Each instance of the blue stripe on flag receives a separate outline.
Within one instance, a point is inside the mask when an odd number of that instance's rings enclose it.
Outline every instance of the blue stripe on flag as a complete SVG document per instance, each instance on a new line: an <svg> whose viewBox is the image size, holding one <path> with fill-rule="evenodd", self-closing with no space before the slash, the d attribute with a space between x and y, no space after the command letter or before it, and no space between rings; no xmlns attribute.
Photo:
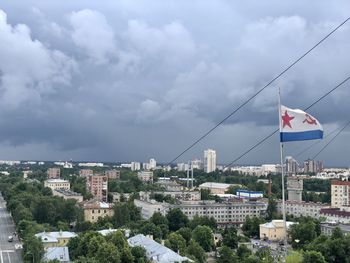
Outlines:
<svg viewBox="0 0 350 263"><path fill-rule="evenodd" d="M281 142L296 141L310 140L317 139L322 139L323 137L323 131L321 130L310 130L312 131L296 132L280 132L280 140Z"/></svg>

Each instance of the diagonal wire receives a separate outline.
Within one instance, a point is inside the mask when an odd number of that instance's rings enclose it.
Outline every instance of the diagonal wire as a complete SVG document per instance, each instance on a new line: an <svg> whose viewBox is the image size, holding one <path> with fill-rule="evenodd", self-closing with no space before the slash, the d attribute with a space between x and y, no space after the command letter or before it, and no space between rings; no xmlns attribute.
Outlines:
<svg viewBox="0 0 350 263"><path fill-rule="evenodd" d="M313 147L322 142L322 140L318 140L302 150L294 156L296 157L294 158L298 158L298 157L303 154L309 150ZM338 127L331 132L326 135L323 139L325 139L329 137L337 131L339 130L339 127Z"/></svg>
<svg viewBox="0 0 350 263"><path fill-rule="evenodd" d="M236 162L250 152L256 148L279 131L279 129L276 129L253 146L246 151L224 167L225 168L230 166ZM338 88L348 81L350 78L350 76L349 76L346 78L341 82L318 99L309 106L303 110L305 111L309 109L333 92Z"/></svg>
<svg viewBox="0 0 350 263"><path fill-rule="evenodd" d="M326 147L336 139L339 134L340 136L340 134L350 123L350 121L348 121L344 127L328 142L319 152L316 152L318 153L314 155L312 159L314 160Z"/></svg>
<svg viewBox="0 0 350 263"><path fill-rule="evenodd" d="M330 32L319 41L313 46L304 53L275 77L263 87L245 101L239 106L213 127L202 135L184 150L169 162L168 163L169 166L185 153L196 145L222 124L236 113L247 104L252 100L264 90L278 79L285 73L295 65L312 51L328 38L340 28L347 22L350 20L350 17L346 19Z"/></svg>

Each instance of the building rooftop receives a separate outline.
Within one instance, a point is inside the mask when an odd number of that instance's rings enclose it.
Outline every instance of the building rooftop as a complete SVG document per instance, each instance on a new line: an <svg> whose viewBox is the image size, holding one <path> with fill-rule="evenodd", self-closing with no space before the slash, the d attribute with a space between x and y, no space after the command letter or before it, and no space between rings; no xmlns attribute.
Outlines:
<svg viewBox="0 0 350 263"><path fill-rule="evenodd" d="M69 183L69 181L61 179L49 179L47 180L46 181L46 182L51 183Z"/></svg>
<svg viewBox="0 0 350 263"><path fill-rule="evenodd" d="M104 202L102 202L98 200L93 199L88 201L83 204L84 208L93 209L110 209L114 206L112 204Z"/></svg>
<svg viewBox="0 0 350 263"><path fill-rule="evenodd" d="M73 191L65 189L56 189L53 191L55 191L64 195L69 196L83 196L79 193L77 193Z"/></svg>
<svg viewBox="0 0 350 263"><path fill-rule="evenodd" d="M228 184L222 183L208 182L206 182L198 186L201 188L218 188L225 189L230 187L232 185Z"/></svg>
<svg viewBox="0 0 350 263"><path fill-rule="evenodd" d="M46 243L57 242L58 242L58 239L65 238L70 238L75 237L78 235L73 232L65 231L57 231L53 232L42 232L34 235L37 237L41 238L42 242Z"/></svg>
<svg viewBox="0 0 350 263"><path fill-rule="evenodd" d="M263 223L265 224L260 224L260 226L267 228L273 229L279 227L283 227L283 220L272 220L271 222ZM296 222L294 222L286 221L286 225L287 229L289 229L291 225L296 224Z"/></svg>
<svg viewBox="0 0 350 263"><path fill-rule="evenodd" d="M60 262L70 262L69 253L68 247L48 247L44 255L44 261L55 260L55 259L59 261Z"/></svg>
<svg viewBox="0 0 350 263"><path fill-rule="evenodd" d="M184 257L176 253L170 249L158 243L152 239L145 236L141 234L135 236L128 239L128 242L131 247L138 246L139 246L143 247L146 251L146 255L152 262L165 263L185 262L190 261L188 262L193 262L193 261L186 257Z"/></svg>

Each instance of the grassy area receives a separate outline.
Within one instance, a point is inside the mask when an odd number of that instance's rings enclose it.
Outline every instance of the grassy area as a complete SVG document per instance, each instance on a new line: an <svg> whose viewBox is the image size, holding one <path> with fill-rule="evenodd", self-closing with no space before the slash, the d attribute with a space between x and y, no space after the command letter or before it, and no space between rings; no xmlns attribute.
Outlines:
<svg viewBox="0 0 350 263"><path fill-rule="evenodd" d="M288 255L286 259L286 263L301 263L303 258L301 253L300 253L296 251L289 251Z"/></svg>

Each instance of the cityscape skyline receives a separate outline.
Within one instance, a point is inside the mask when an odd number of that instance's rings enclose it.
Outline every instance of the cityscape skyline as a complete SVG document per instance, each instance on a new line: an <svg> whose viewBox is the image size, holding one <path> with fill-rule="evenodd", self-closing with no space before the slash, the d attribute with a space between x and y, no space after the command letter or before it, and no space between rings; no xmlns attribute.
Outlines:
<svg viewBox="0 0 350 263"><path fill-rule="evenodd" d="M62 4L55 0L48 6L45 1L29 1L25 6L19 1L3 2L0 17L1 43L8 43L1 50L1 104L0 159L77 160L146 160L150 154L163 164L170 161L229 112L263 86L287 65L323 37L344 18L350 4L346 1L325 4L304 3L301 10L296 3L274 4L272 9L256 0L253 13L248 4L232 1L218 1L214 3L189 3L185 1L171 1L171 6L156 0L152 6L135 5L126 1L108 1L98 5L89 0ZM229 163L278 126L277 88L281 87L282 103L294 108L305 108L345 78L350 65L347 54L349 26L345 26L329 38L290 71L194 148L178 160L189 160L207 148L213 148L220 152L220 163ZM349 90L345 85L309 110L324 126L325 136L348 121L348 102ZM319 157L332 166L349 166L349 148L342 142L350 140L348 128ZM277 163L279 159L277 134L243 158L239 163ZM293 155L303 144L286 145L286 155ZM196 20L187 10L197 10ZM9 50L10 45L18 48Z"/></svg>

